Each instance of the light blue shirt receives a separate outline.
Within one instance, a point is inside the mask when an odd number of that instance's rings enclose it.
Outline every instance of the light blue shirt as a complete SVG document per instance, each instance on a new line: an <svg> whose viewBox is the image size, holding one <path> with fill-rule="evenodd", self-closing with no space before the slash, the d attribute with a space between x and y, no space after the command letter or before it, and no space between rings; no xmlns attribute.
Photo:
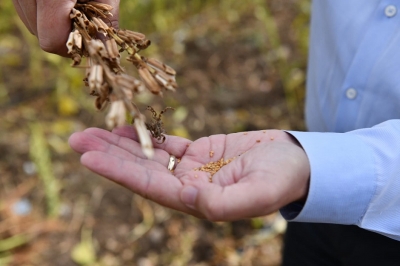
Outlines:
<svg viewBox="0 0 400 266"><path fill-rule="evenodd" d="M352 224L400 241L400 0L314 0L312 4L312 15L306 105L306 119L309 132L291 132L300 142L308 156L311 168L311 177L308 197L305 205L292 204L281 209L283 216L290 221L344 224Z"/></svg>

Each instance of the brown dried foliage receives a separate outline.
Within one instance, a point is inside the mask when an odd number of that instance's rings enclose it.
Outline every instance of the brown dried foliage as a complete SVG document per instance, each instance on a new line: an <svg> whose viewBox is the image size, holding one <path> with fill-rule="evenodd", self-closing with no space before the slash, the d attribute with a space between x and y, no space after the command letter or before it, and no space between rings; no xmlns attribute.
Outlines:
<svg viewBox="0 0 400 266"><path fill-rule="evenodd" d="M109 21L111 14L112 7L106 4L88 1L79 1L71 11L70 18L73 23L73 29L69 36L66 45L73 61L71 66L77 66L81 64L82 58L87 57L85 85L89 87L91 95L96 97L95 104L96 108L102 111L108 104L112 104L106 117L106 123L109 128L120 126L125 123L126 112L129 112L135 122L135 126L139 133L144 152L151 158L152 144L150 138L146 136L145 118L133 101L134 95L148 89L151 93L162 96L163 90L175 91L177 87L175 79L176 71L170 67L157 60L140 56L139 52L147 48L151 43L144 34L128 30L114 29ZM140 79L126 74L120 63L121 52L128 52L128 60L137 68ZM153 137L158 139L163 138L163 129L159 128L156 135L150 130Z"/></svg>
<svg viewBox="0 0 400 266"><path fill-rule="evenodd" d="M165 134L164 136L165 131L163 125L163 123L161 119L163 114L168 110L173 110L175 109L171 107L167 107L158 114L157 113L150 105L146 109L152 113L152 121L149 123L145 123L146 127L150 132L153 137L159 141L158 144L160 144L164 143L165 139Z"/></svg>

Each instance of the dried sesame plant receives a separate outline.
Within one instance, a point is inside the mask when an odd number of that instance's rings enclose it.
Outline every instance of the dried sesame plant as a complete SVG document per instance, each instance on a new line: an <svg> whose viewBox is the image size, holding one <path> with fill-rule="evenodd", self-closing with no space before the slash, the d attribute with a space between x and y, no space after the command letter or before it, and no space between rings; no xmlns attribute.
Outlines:
<svg viewBox="0 0 400 266"><path fill-rule="evenodd" d="M175 91L177 84L175 80L176 72L170 67L155 59L146 58L138 53L147 48L151 43L144 34L128 30L123 30L112 28L110 21L112 6L97 2L79 1L72 10L70 16L73 24L73 28L66 45L73 61L71 66L77 66L81 64L82 58L87 57L85 85L89 87L91 95L96 97L95 103L96 109L103 110L107 104L111 105L106 116L106 124L110 129L124 124L127 112L132 116L142 147L143 151L148 158L152 157L154 152L151 139L147 130L149 125L145 123L145 117L140 111L134 102L134 95L148 89L151 93L162 96L163 90ZM128 55L127 59L137 68L140 80L125 73L120 63L121 53L126 51ZM158 132L165 132L161 127Z"/></svg>

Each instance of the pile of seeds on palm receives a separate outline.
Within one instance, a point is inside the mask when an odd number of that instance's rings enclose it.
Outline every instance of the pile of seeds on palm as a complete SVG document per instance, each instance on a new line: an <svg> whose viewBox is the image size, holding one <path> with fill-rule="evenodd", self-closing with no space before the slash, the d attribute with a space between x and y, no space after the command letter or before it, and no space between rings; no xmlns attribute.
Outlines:
<svg viewBox="0 0 400 266"><path fill-rule="evenodd" d="M152 93L161 96L164 90L175 91L177 84L175 80L176 72L170 67L157 60L140 56L139 52L147 48L151 43L144 34L128 30L115 29L111 25L110 21L112 6L96 2L79 1L72 10L70 16L73 24L73 28L66 45L73 61L71 65L76 66L81 64L82 58L87 58L85 84L89 87L91 95L96 97L95 104L96 108L100 110L104 109L106 105L111 105L106 118L106 123L109 128L124 125L127 112L132 116L143 150L147 157L152 157L153 153L152 142L146 128L145 118L133 101L135 94L147 89ZM126 74L120 63L121 53L126 51L128 55L127 59L138 69L139 78Z"/></svg>
<svg viewBox="0 0 400 266"><path fill-rule="evenodd" d="M228 164L233 161L236 157L231 158L226 160L225 161L223 157L219 160L214 162L210 162L198 168L192 169L195 171L201 171L206 172L210 174L209 178L209 182L212 183L213 179L213 176L224 166ZM210 157L212 157L211 155L211 151L210 153Z"/></svg>

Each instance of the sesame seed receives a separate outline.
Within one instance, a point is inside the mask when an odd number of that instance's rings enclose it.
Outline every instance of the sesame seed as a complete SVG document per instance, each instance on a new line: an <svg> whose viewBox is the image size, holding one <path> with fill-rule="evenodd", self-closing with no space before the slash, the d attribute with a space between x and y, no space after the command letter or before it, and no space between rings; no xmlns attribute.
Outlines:
<svg viewBox="0 0 400 266"><path fill-rule="evenodd" d="M212 162L210 162L198 168L192 169L195 171L202 171L210 173L209 181L212 182L212 178L214 174L218 172L222 167L228 164L233 161L236 157L235 157L225 160L222 157L220 160Z"/></svg>

